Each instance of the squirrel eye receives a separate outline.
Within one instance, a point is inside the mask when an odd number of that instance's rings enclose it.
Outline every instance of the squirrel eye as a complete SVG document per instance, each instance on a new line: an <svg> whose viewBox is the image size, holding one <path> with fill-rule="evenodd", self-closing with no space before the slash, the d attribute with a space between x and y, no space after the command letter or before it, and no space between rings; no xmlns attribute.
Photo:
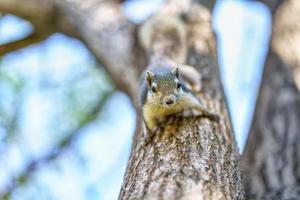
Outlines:
<svg viewBox="0 0 300 200"><path fill-rule="evenodd" d="M181 88L181 84L179 83L177 83L177 89L180 89Z"/></svg>
<svg viewBox="0 0 300 200"><path fill-rule="evenodd" d="M156 93L156 89L153 85L151 89L153 93Z"/></svg>

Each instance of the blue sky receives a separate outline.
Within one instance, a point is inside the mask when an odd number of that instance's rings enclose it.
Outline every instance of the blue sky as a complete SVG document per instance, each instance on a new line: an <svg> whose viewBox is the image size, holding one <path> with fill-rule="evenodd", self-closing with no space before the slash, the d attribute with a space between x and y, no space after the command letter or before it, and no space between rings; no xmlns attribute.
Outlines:
<svg viewBox="0 0 300 200"><path fill-rule="evenodd" d="M218 46L219 60L221 72L221 76L224 87L225 93L227 99L236 138L236 139L241 152L244 148L251 123L262 73L263 69L264 61L267 52L270 33L271 16L266 6L258 2L252 1L231 1L219 1L214 10L214 27L218 37Z"/></svg>
<svg viewBox="0 0 300 200"><path fill-rule="evenodd" d="M122 182L123 176L130 150L132 136L135 125L134 111L128 98L123 94L117 91L110 99L102 111L104 118L100 116L96 121L84 130L84 135L77 140L74 151L67 151L65 156L61 158L55 163L41 169L35 174L33 182L28 187L20 188L13 197L13 199L31 199L40 191L51 194L52 199L102 199L107 200L116 199ZM37 157L46 152L60 135L51 129L52 124L50 118L56 118L62 114L57 107L66 100L62 98L52 98L53 95L60 96L64 89L44 91L40 84L67 84L79 76L93 74L95 69L84 67L96 64L93 57L83 45L78 41L59 34L55 34L46 40L43 44L30 47L8 55L2 58L0 65L4 71L20 74L30 80L26 86L26 93L23 97L24 105L21 111L23 116L22 123L22 140L14 141L5 151L5 156L0 156L0 167L5 170L0 171L0 188L7 181L7 177L19 172L32 156ZM237 142L242 151L244 147L251 121L261 77L270 29L270 13L262 4L252 1L222 0L217 3L214 12L214 27L218 36L218 47L221 76L223 82ZM31 31L30 24L12 16L7 16L2 19L0 27L0 44L23 37ZM136 0L125 3L124 10L130 19L137 23L142 21L159 7L163 0L156 0L146 1ZM78 97L83 102L87 104L94 101L88 94L100 88L105 91L109 86L101 78L101 71L91 79L85 79L74 85L75 89L80 90L82 95ZM12 97L9 90L2 90L0 94L8 101ZM51 76L51 82L44 82L44 76ZM84 166L77 165L80 159L86 160ZM120 108L116 114L115 110L116 107Z"/></svg>

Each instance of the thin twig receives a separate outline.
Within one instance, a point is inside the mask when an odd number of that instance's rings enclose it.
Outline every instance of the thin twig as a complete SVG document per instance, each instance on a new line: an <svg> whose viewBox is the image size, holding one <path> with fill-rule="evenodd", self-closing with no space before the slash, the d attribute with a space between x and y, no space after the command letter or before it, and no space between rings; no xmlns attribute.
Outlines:
<svg viewBox="0 0 300 200"><path fill-rule="evenodd" d="M33 33L26 37L22 39L5 44L1 45L0 46L0 56L2 56L8 53L21 49L30 45L38 43L46 39L49 35L45 34L41 34L34 32Z"/></svg>

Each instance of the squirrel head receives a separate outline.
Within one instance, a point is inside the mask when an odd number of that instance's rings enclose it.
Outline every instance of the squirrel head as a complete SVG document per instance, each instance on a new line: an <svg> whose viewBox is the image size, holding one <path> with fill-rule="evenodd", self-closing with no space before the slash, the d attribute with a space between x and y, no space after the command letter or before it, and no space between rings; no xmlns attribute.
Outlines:
<svg viewBox="0 0 300 200"><path fill-rule="evenodd" d="M180 80L180 76L179 67L176 67L170 71L160 74L158 73L156 74L150 71L147 71L145 77L148 87L147 102L157 105L169 108L173 107L177 102L182 93L183 93L182 88L182 84Z"/></svg>

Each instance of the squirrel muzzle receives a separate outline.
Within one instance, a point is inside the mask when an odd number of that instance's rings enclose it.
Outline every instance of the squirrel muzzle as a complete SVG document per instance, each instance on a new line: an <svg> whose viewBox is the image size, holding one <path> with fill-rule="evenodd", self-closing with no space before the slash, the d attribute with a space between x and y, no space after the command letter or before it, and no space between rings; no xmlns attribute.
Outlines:
<svg viewBox="0 0 300 200"><path fill-rule="evenodd" d="M164 104L169 107L171 107L176 103L176 99L175 95L171 94L172 95L166 95L163 100L164 100Z"/></svg>

